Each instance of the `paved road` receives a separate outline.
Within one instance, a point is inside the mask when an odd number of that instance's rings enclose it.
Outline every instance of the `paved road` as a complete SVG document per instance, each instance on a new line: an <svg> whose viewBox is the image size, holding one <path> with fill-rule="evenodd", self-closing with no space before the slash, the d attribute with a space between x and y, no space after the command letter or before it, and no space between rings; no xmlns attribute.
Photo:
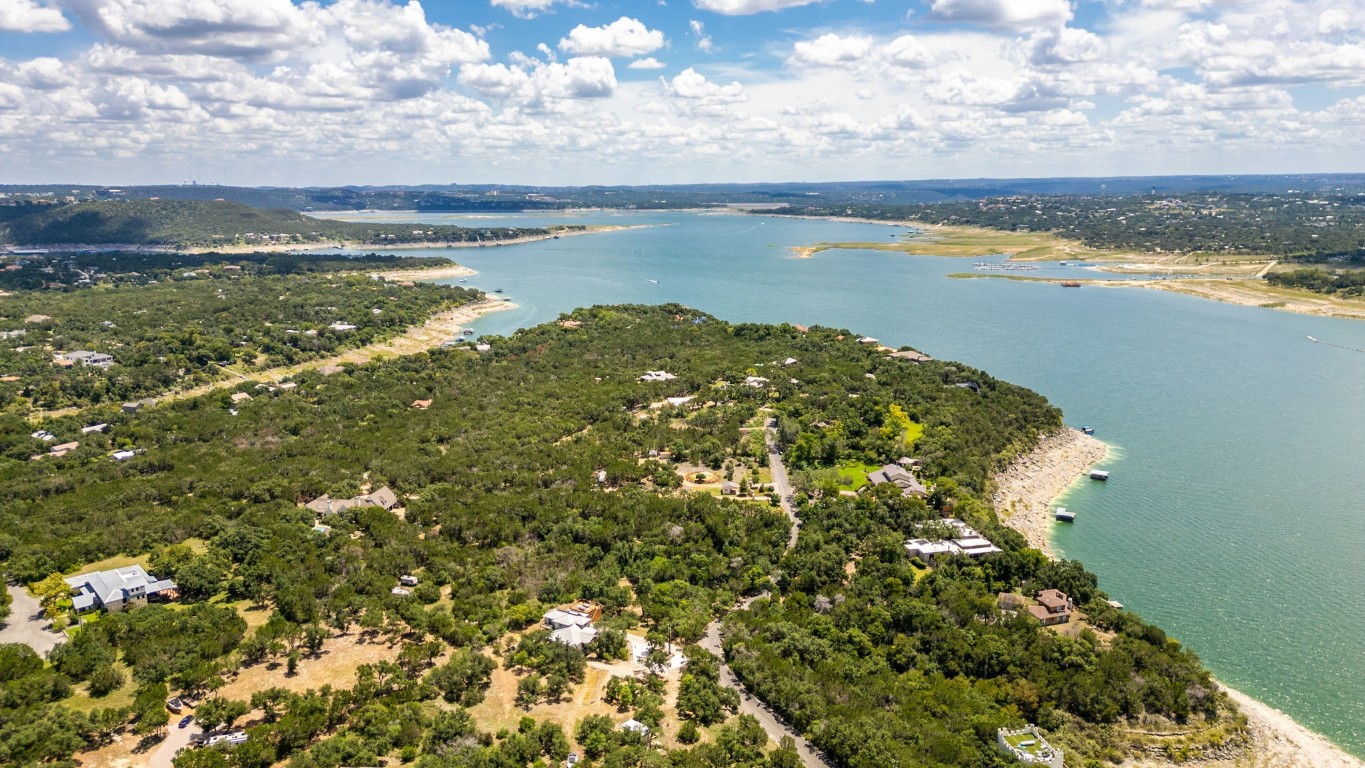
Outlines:
<svg viewBox="0 0 1365 768"><path fill-rule="evenodd" d="M720 683L740 693L740 712L754 717L761 725L771 741L779 744L785 735L794 739L801 763L808 768L828 768L829 764L803 736L779 717L761 701L748 692L725 661L722 649L721 620L710 622L699 645L720 658ZM788 551L796 547L800 530L800 519L796 516L792 502L792 493L787 472L775 443L776 434L775 419L769 418L765 425L765 441L768 447L768 456L773 486L779 497L780 506L791 521L791 530L787 546ZM742 601L736 610L746 610L755 600L766 597L765 593Z"/></svg>
<svg viewBox="0 0 1365 768"><path fill-rule="evenodd" d="M765 424L765 440L768 450L768 457L773 486L779 497L780 506L788 517L791 525L788 543L786 549L789 551L795 548L799 536L801 521L795 513L792 503L792 493L788 475L780 453L776 446L776 419L770 417Z"/></svg>
<svg viewBox="0 0 1365 768"><path fill-rule="evenodd" d="M18 643L30 646L41 656L45 657L51 649L65 640L65 635L47 630L49 622L43 615L39 599L29 594L24 587L16 585L8 585L7 590L12 599L11 614L0 629L0 643Z"/></svg>

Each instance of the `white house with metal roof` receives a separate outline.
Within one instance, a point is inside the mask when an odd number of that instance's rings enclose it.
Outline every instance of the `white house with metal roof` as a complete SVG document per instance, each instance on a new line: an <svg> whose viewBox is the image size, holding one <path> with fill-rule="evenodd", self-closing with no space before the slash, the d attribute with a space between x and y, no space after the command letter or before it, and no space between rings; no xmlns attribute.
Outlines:
<svg viewBox="0 0 1365 768"><path fill-rule="evenodd" d="M177 585L170 579L157 579L146 572L140 565L126 567L69 577L64 580L73 588L73 607L78 613L103 608L111 612L118 612L127 608L146 605L150 597L165 596L177 589Z"/></svg>

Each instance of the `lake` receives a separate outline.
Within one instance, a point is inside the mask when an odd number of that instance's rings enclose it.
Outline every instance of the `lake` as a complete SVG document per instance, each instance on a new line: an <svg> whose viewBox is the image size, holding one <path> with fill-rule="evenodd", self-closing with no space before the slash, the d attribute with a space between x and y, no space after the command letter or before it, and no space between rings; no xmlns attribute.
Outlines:
<svg viewBox="0 0 1365 768"><path fill-rule="evenodd" d="M906 233L899 227L715 213L593 212L513 215L379 214L390 219L475 226L539 226L551 223L628 225L642 228L514 246L432 251L480 270L467 284L491 291L501 287L520 307L476 321L480 334L506 334L591 304L680 302L729 320L828 325L877 337L890 346L909 344L941 359L959 360L1040 392L1064 410L1070 425L1091 425L1112 448L1109 482L1079 481L1063 500L1080 518L1055 532L1056 547L1100 575L1103 589L1198 652L1219 678L1319 731L1358 756L1365 754L1365 354L1309 342L1307 336L1365 350L1365 323L1242 307L1152 290L1079 288L996 279L949 279L974 262L873 251L826 251L810 259L793 259L789 248L824 241L889 241ZM1103 276L1055 266L1026 276Z"/></svg>

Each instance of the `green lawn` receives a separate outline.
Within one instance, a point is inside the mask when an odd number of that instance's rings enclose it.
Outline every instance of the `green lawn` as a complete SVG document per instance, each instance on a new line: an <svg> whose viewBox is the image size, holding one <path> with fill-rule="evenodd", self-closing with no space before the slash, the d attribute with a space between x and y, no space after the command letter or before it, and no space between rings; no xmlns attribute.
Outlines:
<svg viewBox="0 0 1365 768"><path fill-rule="evenodd" d="M867 475L881 468L881 465L872 465L860 462L846 461L838 463L834 471L838 473L839 490L857 490L867 483Z"/></svg>
<svg viewBox="0 0 1365 768"><path fill-rule="evenodd" d="M912 421L910 427L904 432L904 440L907 448L912 448L916 442L923 434L925 430L924 425Z"/></svg>

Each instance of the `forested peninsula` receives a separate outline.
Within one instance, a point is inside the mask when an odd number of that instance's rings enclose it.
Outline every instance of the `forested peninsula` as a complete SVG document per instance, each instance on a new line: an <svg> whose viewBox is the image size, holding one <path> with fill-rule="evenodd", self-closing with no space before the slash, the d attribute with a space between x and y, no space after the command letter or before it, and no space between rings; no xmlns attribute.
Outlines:
<svg viewBox="0 0 1365 768"><path fill-rule="evenodd" d="M191 744L173 758L177 768L331 767L401 762L423 767L561 765L571 751L593 766L800 766L805 747L785 738L773 749L764 725L746 713L702 639L720 621L725 657L740 679L836 767L1011 765L996 743L998 730L1036 724L1072 766L1101 766L1131 755L1186 757L1241 745L1243 721L1192 652L1130 612L1115 608L1081 563L1050 561L998 521L989 503L993 474L1061 425L1061 414L1039 395L960 364L887 353L845 329L728 323L680 305L594 307L472 348L456 347L294 377L288 389L243 387L127 413L110 407L44 423L54 440L80 440L79 448L40 460L0 457L0 568L39 598L64 639L45 661L27 645L0 645L0 762L20 766L61 765L157 750L179 737L165 710L168 695L195 706L195 728L222 735L217 744ZM77 612L62 576L135 565L177 586L172 598L119 612ZM906 540L947 536L967 525L996 550L912 557ZM1043 625L1021 607L1053 592L1068 594L1077 616L1063 628ZM924 485L865 485L859 474L901 459ZM595 634L567 644L541 622L590 615ZM776 466L791 471L791 512L803 523L794 539ZM0 416L6 440L32 431L22 417Z"/></svg>
<svg viewBox="0 0 1365 768"><path fill-rule="evenodd" d="M232 201L174 200L108 200L65 203L15 200L0 206L0 242L24 247L133 246L176 249L241 247L250 248L271 248L320 243L391 247L398 246L491 243L552 235L551 229L494 227L468 228L443 225L364 224L317 219L291 210L255 208Z"/></svg>

